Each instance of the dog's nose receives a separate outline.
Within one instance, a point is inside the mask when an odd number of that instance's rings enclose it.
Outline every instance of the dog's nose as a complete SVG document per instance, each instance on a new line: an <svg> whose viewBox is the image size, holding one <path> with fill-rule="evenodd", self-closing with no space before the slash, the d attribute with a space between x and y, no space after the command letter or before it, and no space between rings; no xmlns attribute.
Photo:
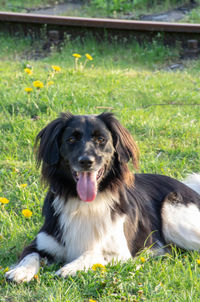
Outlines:
<svg viewBox="0 0 200 302"><path fill-rule="evenodd" d="M90 168L93 164L95 160L93 156L83 155L84 156L80 156L78 159L78 161L81 167L86 169Z"/></svg>

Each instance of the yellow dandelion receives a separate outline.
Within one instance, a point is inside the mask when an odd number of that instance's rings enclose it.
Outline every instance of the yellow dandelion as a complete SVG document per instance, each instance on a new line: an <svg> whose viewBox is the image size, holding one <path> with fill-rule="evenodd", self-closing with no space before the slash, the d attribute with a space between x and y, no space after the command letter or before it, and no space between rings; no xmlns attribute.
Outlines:
<svg viewBox="0 0 200 302"><path fill-rule="evenodd" d="M4 273L5 273L9 271L9 267L7 267L4 269Z"/></svg>
<svg viewBox="0 0 200 302"><path fill-rule="evenodd" d="M3 240L4 239L3 235L0 234L0 240Z"/></svg>
<svg viewBox="0 0 200 302"><path fill-rule="evenodd" d="M73 56L74 57L77 59L81 58L81 55L76 53L74 53Z"/></svg>
<svg viewBox="0 0 200 302"><path fill-rule="evenodd" d="M86 58L89 60L93 60L93 57L87 53L86 55L85 53Z"/></svg>
<svg viewBox="0 0 200 302"><path fill-rule="evenodd" d="M27 184L20 184L20 186L19 184L20 188L26 188L27 186Z"/></svg>
<svg viewBox="0 0 200 302"><path fill-rule="evenodd" d="M146 262L146 259L143 257L140 258L140 259L142 263Z"/></svg>
<svg viewBox="0 0 200 302"><path fill-rule="evenodd" d="M32 92L33 90L33 88L27 87L25 89L24 87L24 91L28 93Z"/></svg>
<svg viewBox="0 0 200 302"><path fill-rule="evenodd" d="M99 263L95 264L93 264L92 269L94 271L98 270L99 269L105 271L106 269L107 268L103 265Z"/></svg>
<svg viewBox="0 0 200 302"><path fill-rule="evenodd" d="M90 299L89 298L89 302L98 302L96 300Z"/></svg>
<svg viewBox="0 0 200 302"><path fill-rule="evenodd" d="M0 197L0 203L4 204L8 204L9 202L10 201L6 198L2 197Z"/></svg>
<svg viewBox="0 0 200 302"><path fill-rule="evenodd" d="M22 213L25 218L30 218L32 215L32 211L31 211L28 209L24 209L23 208Z"/></svg>
<svg viewBox="0 0 200 302"><path fill-rule="evenodd" d="M54 65L52 65L52 69L55 71L60 72L61 71L61 67Z"/></svg>
<svg viewBox="0 0 200 302"><path fill-rule="evenodd" d="M32 70L28 68L25 68L24 70L27 74L31 75L32 74Z"/></svg>
<svg viewBox="0 0 200 302"><path fill-rule="evenodd" d="M47 86L49 86L54 85L54 81L49 81L48 83L47 81Z"/></svg>
<svg viewBox="0 0 200 302"><path fill-rule="evenodd" d="M34 274L34 279L36 280L40 279L39 278L37 273L35 276Z"/></svg>
<svg viewBox="0 0 200 302"><path fill-rule="evenodd" d="M42 82L38 80L33 82L33 86L39 89L39 88L43 88L44 86L43 82Z"/></svg>
<svg viewBox="0 0 200 302"><path fill-rule="evenodd" d="M197 259L196 261L199 266L200 264L200 259Z"/></svg>

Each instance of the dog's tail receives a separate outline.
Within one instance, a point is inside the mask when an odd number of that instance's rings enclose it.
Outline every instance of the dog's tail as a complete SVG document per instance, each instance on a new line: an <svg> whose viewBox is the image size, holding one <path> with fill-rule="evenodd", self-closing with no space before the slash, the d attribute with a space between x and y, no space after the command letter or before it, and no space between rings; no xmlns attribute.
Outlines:
<svg viewBox="0 0 200 302"><path fill-rule="evenodd" d="M190 175L182 182L186 185L195 191L200 194L200 174L195 174L195 173Z"/></svg>

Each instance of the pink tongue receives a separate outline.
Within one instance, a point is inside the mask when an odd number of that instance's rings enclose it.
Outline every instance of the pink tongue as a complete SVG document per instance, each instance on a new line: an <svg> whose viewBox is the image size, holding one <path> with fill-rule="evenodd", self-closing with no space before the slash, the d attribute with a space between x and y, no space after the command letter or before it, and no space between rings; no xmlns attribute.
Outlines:
<svg viewBox="0 0 200 302"><path fill-rule="evenodd" d="M96 196L97 192L97 179L96 181L97 176L97 172L80 172L79 174L79 178L77 184L77 191L79 196L81 200L89 202L94 200Z"/></svg>

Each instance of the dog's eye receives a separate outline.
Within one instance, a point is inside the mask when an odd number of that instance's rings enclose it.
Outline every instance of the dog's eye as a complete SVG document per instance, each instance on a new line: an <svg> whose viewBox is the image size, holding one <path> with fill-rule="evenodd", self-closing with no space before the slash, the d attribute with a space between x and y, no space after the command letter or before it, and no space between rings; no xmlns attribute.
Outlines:
<svg viewBox="0 0 200 302"><path fill-rule="evenodd" d="M68 143L74 143L76 140L76 138L72 136L73 137L69 137L67 140Z"/></svg>
<svg viewBox="0 0 200 302"><path fill-rule="evenodd" d="M96 137L93 138L95 142L99 144L103 144L105 141L104 137L100 136Z"/></svg>
<svg viewBox="0 0 200 302"><path fill-rule="evenodd" d="M71 144L77 142L81 140L82 136L82 134L78 131L74 131L74 132L70 134L72 135L67 138L67 143Z"/></svg>

